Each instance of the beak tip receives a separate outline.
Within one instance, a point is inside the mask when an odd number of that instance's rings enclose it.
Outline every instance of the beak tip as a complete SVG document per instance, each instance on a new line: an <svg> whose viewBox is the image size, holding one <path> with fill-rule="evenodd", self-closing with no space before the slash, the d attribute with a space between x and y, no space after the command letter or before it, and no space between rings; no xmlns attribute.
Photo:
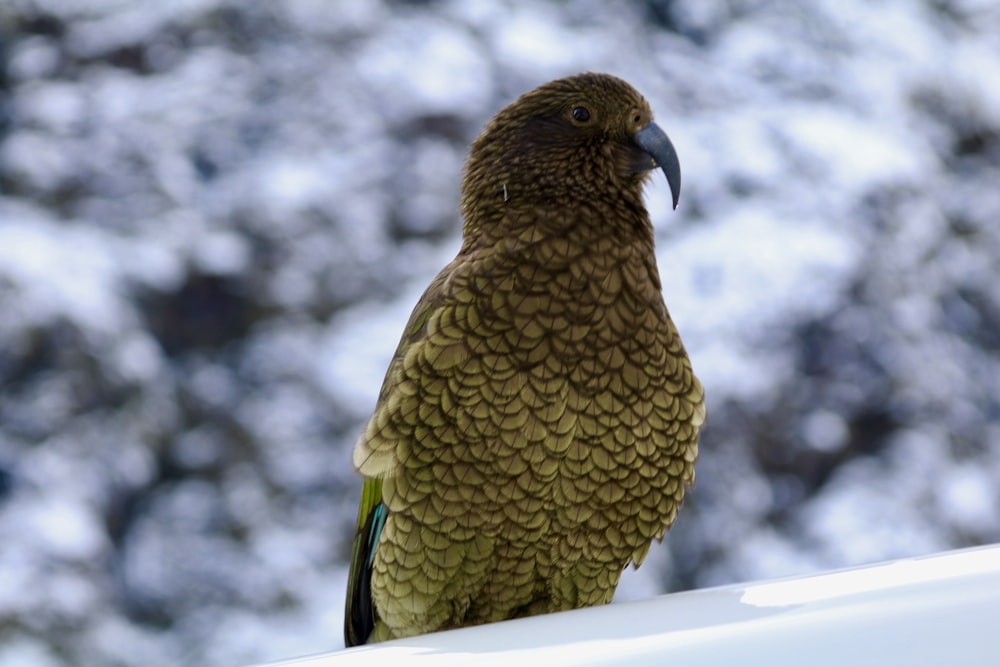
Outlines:
<svg viewBox="0 0 1000 667"><path fill-rule="evenodd" d="M680 166L676 151L668 136L654 123L649 123L646 127L637 132L634 136L637 143L653 160L654 165L662 169L670 187L671 191L674 211L679 202L681 179Z"/></svg>

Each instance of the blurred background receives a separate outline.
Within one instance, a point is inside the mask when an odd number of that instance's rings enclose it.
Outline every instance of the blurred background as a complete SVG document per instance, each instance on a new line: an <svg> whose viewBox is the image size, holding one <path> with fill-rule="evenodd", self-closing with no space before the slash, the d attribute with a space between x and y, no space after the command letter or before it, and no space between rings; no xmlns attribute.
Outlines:
<svg viewBox="0 0 1000 667"><path fill-rule="evenodd" d="M986 0L659 0L639 1L387 0L5 0L0 6L0 665L237 665L339 648L348 553L360 485L349 452L371 408L406 317L426 284L459 247L458 186L467 145L494 111L546 80L585 70L614 72L644 92L679 151L685 176L680 208L671 212L667 183L658 175L647 188L666 300L708 393L709 412L696 486L672 531L639 571L626 573L617 600L764 577L784 576L1000 540L1000 4Z"/></svg>

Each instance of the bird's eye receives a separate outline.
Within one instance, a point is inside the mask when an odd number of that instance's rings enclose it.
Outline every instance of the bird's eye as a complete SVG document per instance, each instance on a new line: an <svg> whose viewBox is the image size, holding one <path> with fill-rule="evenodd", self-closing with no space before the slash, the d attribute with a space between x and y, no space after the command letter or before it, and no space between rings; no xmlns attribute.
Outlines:
<svg viewBox="0 0 1000 667"><path fill-rule="evenodd" d="M581 123L584 123L590 120L590 112L586 107L578 106L573 108L571 114L574 120Z"/></svg>

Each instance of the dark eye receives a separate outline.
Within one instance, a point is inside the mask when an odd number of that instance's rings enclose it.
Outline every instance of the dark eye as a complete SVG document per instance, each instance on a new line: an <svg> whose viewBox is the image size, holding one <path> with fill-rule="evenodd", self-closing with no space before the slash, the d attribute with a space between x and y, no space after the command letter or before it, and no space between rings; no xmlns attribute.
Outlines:
<svg viewBox="0 0 1000 667"><path fill-rule="evenodd" d="M571 113L573 118L578 122L582 123L587 122L590 118L590 112L586 107L578 106L573 108Z"/></svg>

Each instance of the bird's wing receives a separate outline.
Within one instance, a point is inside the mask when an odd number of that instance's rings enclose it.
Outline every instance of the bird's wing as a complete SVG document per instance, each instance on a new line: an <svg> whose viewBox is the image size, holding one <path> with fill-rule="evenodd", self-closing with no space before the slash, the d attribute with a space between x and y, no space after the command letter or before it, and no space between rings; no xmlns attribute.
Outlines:
<svg viewBox="0 0 1000 667"><path fill-rule="evenodd" d="M381 476L371 476L365 475L360 501L348 581L344 625L345 646L354 646L364 644L374 629L377 616L371 593L371 578L374 559L379 540L389 512L383 500ZM411 315L387 372L380 392L376 413L388 400L395 386L399 368L408 349L426 335L426 322L435 309L447 272L443 271L427 289ZM366 435L362 435L357 447L365 447Z"/></svg>

